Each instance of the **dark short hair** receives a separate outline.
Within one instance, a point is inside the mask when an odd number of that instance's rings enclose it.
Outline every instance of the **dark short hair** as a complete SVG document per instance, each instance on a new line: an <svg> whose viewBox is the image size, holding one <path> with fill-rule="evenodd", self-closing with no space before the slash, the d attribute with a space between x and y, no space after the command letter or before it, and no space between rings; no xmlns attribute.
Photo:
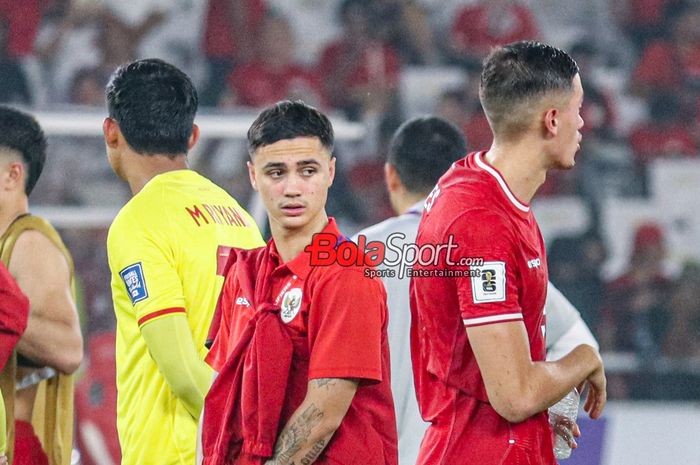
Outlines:
<svg viewBox="0 0 700 465"><path fill-rule="evenodd" d="M334 143L334 132L330 120L325 115L315 108L299 100L295 101L284 100L268 107L261 112L252 124L247 133L248 147L249 153L252 157L257 149L283 140L293 139L299 137L317 137L325 148L332 154Z"/></svg>
<svg viewBox="0 0 700 465"><path fill-rule="evenodd" d="M144 155L161 154L171 156L187 153L189 140L192 133L194 120L198 105L197 93L189 77L176 67L160 59L143 59L121 66L112 74L106 89L106 94L109 116L117 122L129 146L137 152Z"/></svg>
<svg viewBox="0 0 700 465"><path fill-rule="evenodd" d="M479 97L494 134L510 137L520 134L529 122L523 116L524 112L535 108L536 100L554 93L570 92L573 88L573 79L579 71L578 65L567 53L555 47L535 41L520 41L497 48L488 55L484 62L480 82Z"/></svg>
<svg viewBox="0 0 700 465"><path fill-rule="evenodd" d="M46 138L41 128L36 120L28 114L9 107L0 105L0 147L16 151L20 153L26 169L25 193L29 196L38 180L44 167L46 156Z"/></svg>
<svg viewBox="0 0 700 465"><path fill-rule="evenodd" d="M387 161L391 165L395 167L401 181L408 191L414 193L428 193L453 162L465 156L467 151L466 140L457 127L445 120L434 116L425 116L412 119L406 122L398 128L390 142Z"/></svg>

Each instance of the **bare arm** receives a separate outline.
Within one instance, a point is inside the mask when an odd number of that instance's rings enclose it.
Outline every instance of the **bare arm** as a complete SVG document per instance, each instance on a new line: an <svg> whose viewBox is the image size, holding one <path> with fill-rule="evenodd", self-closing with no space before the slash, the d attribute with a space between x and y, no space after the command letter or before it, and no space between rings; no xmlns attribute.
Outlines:
<svg viewBox="0 0 700 465"><path fill-rule="evenodd" d="M580 345L556 362L535 362L531 361L529 344L525 327L521 321L517 321L466 328L468 337L482 375L490 403L499 414L510 422L520 422L537 413L545 410L565 396L574 387L588 381L589 392L585 408L591 418L598 418L602 412L606 401L606 383L603 365L599 354L593 347L584 344Z"/></svg>
<svg viewBox="0 0 700 465"><path fill-rule="evenodd" d="M61 251L41 233L30 230L21 234L15 245L9 268L19 285L30 301L30 310L27 327L17 346L18 352L36 362L50 366L64 373L70 374L77 370L83 358L83 344L76 307L71 292L69 266Z"/></svg>
<svg viewBox="0 0 700 465"><path fill-rule="evenodd" d="M333 378L322 378L309 381L305 399L292 416L283 430L278 437L273 458L267 461L266 465L308 465L313 464L326 446L341 423L352 401L358 386L358 382L354 380Z"/></svg>

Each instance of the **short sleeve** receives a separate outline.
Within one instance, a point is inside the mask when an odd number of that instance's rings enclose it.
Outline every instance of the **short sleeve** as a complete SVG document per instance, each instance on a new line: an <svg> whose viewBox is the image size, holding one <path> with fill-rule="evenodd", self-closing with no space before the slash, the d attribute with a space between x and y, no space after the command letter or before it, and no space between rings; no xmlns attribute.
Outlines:
<svg viewBox="0 0 700 465"><path fill-rule="evenodd" d="M340 271L320 280L314 289L309 313L308 332L310 352L309 379L322 378L357 378L374 381L382 381L382 337L386 321L386 294L380 281L374 278L365 277L362 268L345 268Z"/></svg>
<svg viewBox="0 0 700 465"><path fill-rule="evenodd" d="M456 220L448 229L448 233L456 238L457 246L454 261L463 273L455 278L461 316L466 327L519 320L523 319L518 297L520 283L513 238L510 232L510 226L500 215L484 211L471 211Z"/></svg>
<svg viewBox="0 0 700 465"><path fill-rule="evenodd" d="M113 276L113 292L131 304L139 327L155 319L175 313L185 313L185 299L182 283L178 274L172 242L167 236L166 223L155 218L150 221L141 221L132 208L124 215L120 214L111 228L108 240L108 257Z"/></svg>

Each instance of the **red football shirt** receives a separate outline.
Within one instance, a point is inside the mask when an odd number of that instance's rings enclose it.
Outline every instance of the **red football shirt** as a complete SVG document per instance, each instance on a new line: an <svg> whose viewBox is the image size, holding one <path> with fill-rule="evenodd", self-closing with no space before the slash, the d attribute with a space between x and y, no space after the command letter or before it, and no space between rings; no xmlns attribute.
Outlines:
<svg viewBox="0 0 700 465"><path fill-rule="evenodd" d="M394 410L390 387L386 294L379 278L366 278L362 267L344 267L337 264L325 267L311 267L308 253L303 252L293 260L283 264L272 239L266 247L257 250L273 263L272 271L268 277L271 281L271 301L281 308L280 317L288 330L294 346L294 350L286 398L280 421L280 431L305 398L308 381L317 378L358 378L362 380L345 417L329 444L314 464L342 464L359 463L371 465L395 465L397 461L397 439ZM251 305L252 296L243 295L236 279L236 263L227 274L221 299L222 321L206 361L217 371L221 369L255 310ZM323 232L342 237L332 217Z"/></svg>
<svg viewBox="0 0 700 465"><path fill-rule="evenodd" d="M416 391L422 416L431 423L422 444L418 464L434 465L463 463L515 464L522 463L554 464L551 433L546 413L542 412L518 424L510 423L499 415L489 403L483 380L468 339L465 327L523 320L528 336L532 361L545 360L545 318L543 310L548 279L544 244L537 224L529 206L521 202L512 194L500 173L486 162L482 152L471 154L454 164L440 180L428 199L417 237L417 244L447 244L450 236L458 248L450 254L451 266L442 252L436 263L427 266L415 265L414 272L431 273L446 270L469 272L466 276L450 277L412 276L410 297L412 317L411 339Z"/></svg>

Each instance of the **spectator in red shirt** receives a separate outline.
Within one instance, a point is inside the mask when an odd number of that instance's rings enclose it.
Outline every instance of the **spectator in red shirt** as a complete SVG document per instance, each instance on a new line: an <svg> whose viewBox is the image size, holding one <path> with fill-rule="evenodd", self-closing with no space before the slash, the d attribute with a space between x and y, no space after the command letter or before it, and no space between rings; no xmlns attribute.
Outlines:
<svg viewBox="0 0 700 465"><path fill-rule="evenodd" d="M284 99L302 99L320 107L322 103L322 92L320 80L312 70L294 62L294 37L288 21L282 16L267 15L261 24L259 41L257 45L257 52L252 60L237 67L228 77L228 82L232 103L239 105L253 107L262 107Z"/></svg>
<svg viewBox="0 0 700 465"><path fill-rule="evenodd" d="M667 37L651 42L643 51L639 62L632 76L632 90L636 93L644 96L651 95L659 91L676 91L687 81L700 81L700 6L690 5L682 9L679 9L673 17L669 19L671 23Z"/></svg>
<svg viewBox="0 0 700 465"><path fill-rule="evenodd" d="M683 157L698 156L698 148L690 128L692 123L686 118L680 101L677 95L673 93L665 92L654 96L651 102L650 109L651 118L649 122L644 123L634 128L629 137L629 142L638 162L643 165L656 158Z"/></svg>
<svg viewBox="0 0 700 465"><path fill-rule="evenodd" d="M344 0L339 9L339 14L343 27L343 34L339 39L326 47L322 53L319 69L324 81L324 88L329 103L334 107L344 111L351 119L358 119L368 113L383 114L389 110L395 102L401 64L397 51L383 41L380 33L383 29L375 22L378 18L373 16L372 2L365 0Z"/></svg>
<svg viewBox="0 0 700 465"><path fill-rule="evenodd" d="M682 4L684 0L624 0L618 3L623 3L622 7L618 9L617 14L623 25L637 45L643 47L650 40L658 38L663 31L665 21L667 20L669 10Z"/></svg>
<svg viewBox="0 0 700 465"><path fill-rule="evenodd" d="M53 0L0 0L0 19L5 20L8 28L8 41L7 52L10 57L20 58L32 54L35 41L44 11L53 4Z"/></svg>
<svg viewBox="0 0 700 465"><path fill-rule="evenodd" d="M267 10L264 0L209 0L204 30L204 42L203 47L207 62L208 81L201 95L202 105L217 106L220 98L226 87L226 78L233 69L236 64L252 56L259 28Z"/></svg>
<svg viewBox="0 0 700 465"><path fill-rule="evenodd" d="M449 40L449 48L455 59L469 68L479 69L482 60L493 47L520 40L530 40L537 39L540 35L534 16L528 7L518 0L481 0L473 4L465 7L458 12L452 25Z"/></svg>

